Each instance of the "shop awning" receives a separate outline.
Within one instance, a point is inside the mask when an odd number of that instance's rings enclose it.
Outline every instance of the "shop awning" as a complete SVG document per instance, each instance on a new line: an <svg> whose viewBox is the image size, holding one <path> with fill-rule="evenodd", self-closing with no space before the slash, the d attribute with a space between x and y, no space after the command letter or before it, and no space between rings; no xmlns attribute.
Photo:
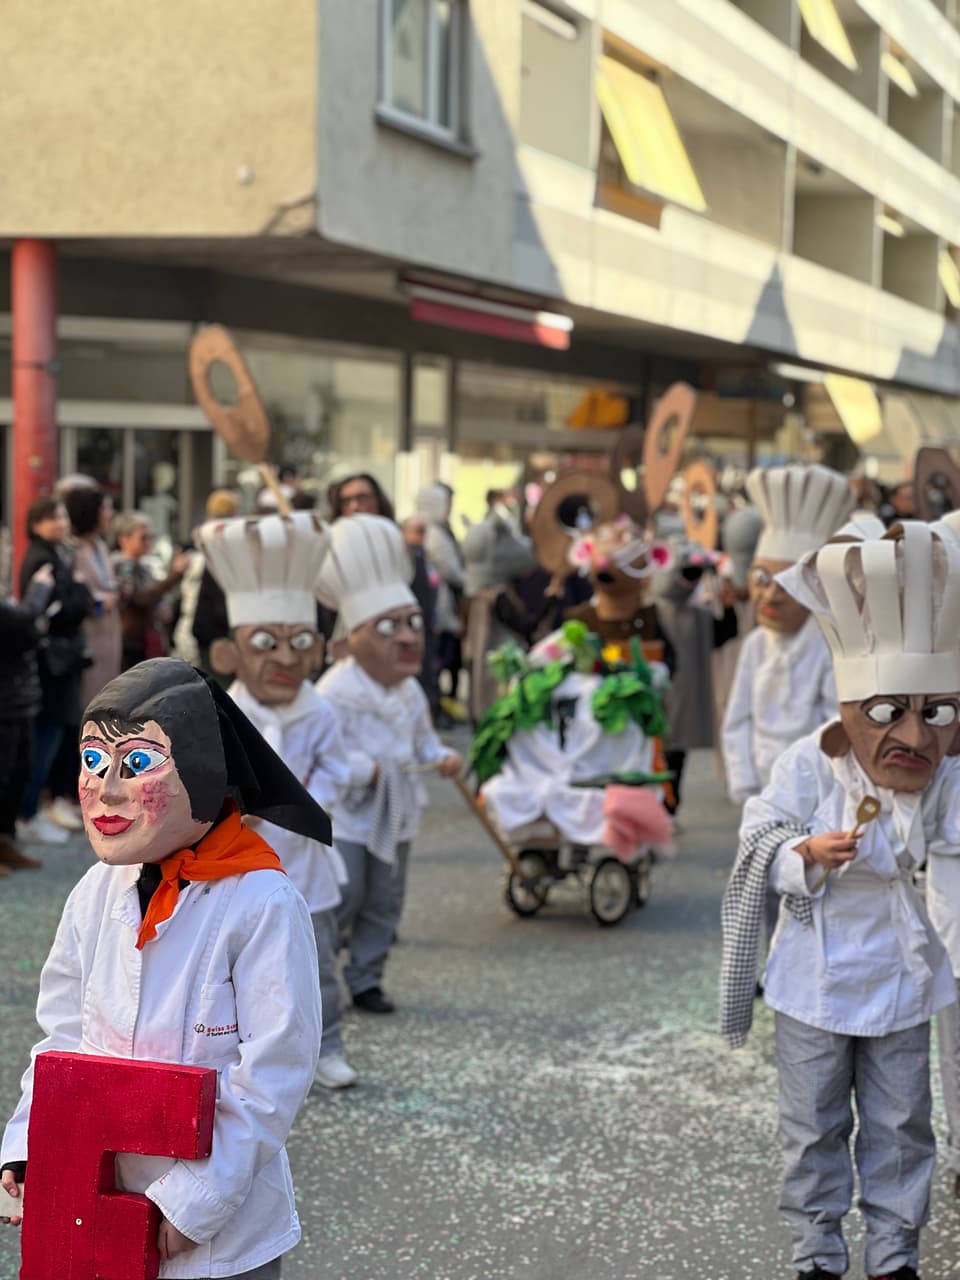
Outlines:
<svg viewBox="0 0 960 1280"><path fill-rule="evenodd" d="M639 73L608 55L601 55L597 76L597 95L602 112L626 175L632 185L666 202L678 204L699 212L706 211L707 204L666 99L659 85L652 79Z"/></svg>
<svg viewBox="0 0 960 1280"><path fill-rule="evenodd" d="M846 67L852 71L857 71L859 66L848 36L836 8L834 0L798 0L802 17L810 36Z"/></svg>

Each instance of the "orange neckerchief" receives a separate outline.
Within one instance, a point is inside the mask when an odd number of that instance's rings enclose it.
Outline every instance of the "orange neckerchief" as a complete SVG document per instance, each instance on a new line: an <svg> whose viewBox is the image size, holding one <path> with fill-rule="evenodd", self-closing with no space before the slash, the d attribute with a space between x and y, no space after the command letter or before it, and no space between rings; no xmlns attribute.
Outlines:
<svg viewBox="0 0 960 1280"><path fill-rule="evenodd" d="M162 879L150 902L139 931L136 946L139 950L156 935L156 926L170 917L174 912L180 892L179 880L196 881L211 881L258 869L283 870L279 857L258 834L243 824L238 810L233 809L226 818L213 827L194 849L188 848L172 854L160 863Z"/></svg>

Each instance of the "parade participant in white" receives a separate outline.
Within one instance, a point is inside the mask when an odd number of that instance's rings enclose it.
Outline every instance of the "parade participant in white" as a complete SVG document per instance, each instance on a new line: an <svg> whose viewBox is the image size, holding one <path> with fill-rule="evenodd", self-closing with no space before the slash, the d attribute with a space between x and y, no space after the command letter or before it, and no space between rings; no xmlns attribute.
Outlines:
<svg viewBox="0 0 960 1280"><path fill-rule="evenodd" d="M37 1044L22 1082L22 1095L0 1147L3 1187L17 1198L29 1171L28 1132L36 1054L55 1050L216 1068L218 1085L211 1155L193 1162L120 1153L116 1158L119 1188L146 1194L163 1212L158 1238L161 1278L231 1277L255 1271L259 1280L272 1280L280 1274L280 1255L298 1242L300 1231L284 1142L313 1080L320 1043L321 1010L315 977L316 953L307 909L266 842L242 823L241 814L254 814L320 839L330 839L327 817L218 686L178 659L159 659L140 664L108 683L85 711L81 742L80 800L88 839L97 858L67 900L54 943L41 975L37 1017L45 1038ZM44 1185L30 1183L31 1195L43 1197ZM80 1097L77 1106L94 1107L97 1101Z"/></svg>
<svg viewBox="0 0 960 1280"><path fill-rule="evenodd" d="M209 657L215 672L237 676L228 693L321 806L332 811L338 795L352 780L334 708L314 690L308 678L322 666L323 642L319 635L313 586L327 550L327 531L311 513L298 512L291 515L209 521L196 532L211 571L224 592L232 636L213 642ZM341 997L338 974L340 884L346 882L346 871L338 852L299 835L265 823L261 833L279 855L284 869L305 900L311 914L317 947L324 1030L316 1081L327 1088L352 1086L358 1076L344 1056Z"/></svg>
<svg viewBox="0 0 960 1280"><path fill-rule="evenodd" d="M423 654L423 617L409 585L412 567L398 526L383 517L361 514L337 522L331 530L330 548L315 589L324 604L337 610L348 636L349 655L325 673L316 687L337 709L354 785L333 806L337 845L347 865L348 881L340 913L341 925L350 933L350 960L343 973L357 1008L379 1013L392 1012L393 1004L382 992L383 971L402 910L410 843L416 833L427 794L416 767L433 764L444 777L459 773L461 757L445 748L432 729L427 700L417 680Z"/></svg>
<svg viewBox="0 0 960 1280"><path fill-rule="evenodd" d="M749 1025L764 882L787 897L766 967L765 1000L775 1011L785 1178L780 1207L790 1226L801 1277L843 1275L849 1262L841 1222L850 1207L854 1184L848 1143L854 1126L851 1096L856 1099L859 1128L855 1148L866 1228L867 1275L916 1280L920 1228L927 1219L934 1154L929 1077L929 1020L956 997L949 961L914 887L914 872L958 825L949 800L954 769L945 757L957 749L960 714L960 549L913 521L879 539L837 539L781 577L786 589L815 613L832 650L841 718L801 740L780 756L767 789L745 804L739 853L724 902L724 975L723 1030L733 1045L743 1043ZM877 816L863 827L863 803L874 800Z"/></svg>
<svg viewBox="0 0 960 1280"><path fill-rule="evenodd" d="M749 586L759 626L744 639L722 725L722 750L730 797L738 805L767 785L775 759L785 748L837 713L837 699L829 651L820 631L806 609L789 597L776 581L776 575L833 536L854 508L854 497L844 477L821 466L754 469L747 481L748 493L760 512L764 526L749 573Z"/></svg>

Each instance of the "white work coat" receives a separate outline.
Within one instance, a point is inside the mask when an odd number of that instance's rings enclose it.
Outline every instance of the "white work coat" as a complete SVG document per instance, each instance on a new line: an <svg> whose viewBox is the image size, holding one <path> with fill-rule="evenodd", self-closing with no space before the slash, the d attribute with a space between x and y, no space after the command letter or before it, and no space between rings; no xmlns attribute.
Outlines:
<svg viewBox="0 0 960 1280"><path fill-rule="evenodd" d="M925 792L917 794L896 793L874 786L851 752L832 760L820 747L821 729L790 747L779 757L766 790L745 803L741 833L744 838L773 822L794 822L817 834L854 829L858 804L868 794L880 800L884 811L864 829L855 860L819 884L825 868L807 865L796 851L799 839L786 840L775 855L768 878L775 892L811 898L813 926L803 924L782 906L763 981L766 1004L793 1018L828 1031L851 1036L881 1036L925 1022L957 998L949 961L912 880L942 828L940 793L949 772L943 763Z"/></svg>
<svg viewBox="0 0 960 1280"><path fill-rule="evenodd" d="M311 922L303 900L285 874L263 869L182 889L173 916L157 926L157 936L140 951L134 946L142 919L136 885L140 866L112 867L96 862L70 894L40 981L37 1018L46 1037L35 1047L22 1081L22 1097L0 1145L0 1163L28 1159L27 1139L35 1054L52 1050L212 1067L219 1073L212 1155L198 1162L129 1154L117 1156L118 1187L147 1195L177 1229L199 1244L161 1265L160 1277L222 1277L254 1269L290 1249L301 1235L284 1141L311 1086L319 1054L321 1021L316 949Z"/></svg>
<svg viewBox="0 0 960 1280"><path fill-rule="evenodd" d="M307 682L302 685L294 702L288 705L267 706L256 700L242 682L236 680L227 692L314 799L330 814L334 808L338 797L349 785L351 776L334 708ZM341 902L340 885L347 883L346 869L339 851L263 820L255 829L276 852L286 873L305 900L312 914L336 908Z"/></svg>
<svg viewBox="0 0 960 1280"><path fill-rule="evenodd" d="M829 648L813 616L793 635L787 636L759 625L744 638L722 725L722 751L730 799L738 804L761 791L769 782L773 765L783 750L839 714L835 681Z"/></svg>
<svg viewBox="0 0 960 1280"><path fill-rule="evenodd" d="M332 704L337 713L353 785L333 805L334 839L367 846L375 817L375 793L372 782L376 769L394 768L408 784L408 796L397 833L398 842L411 840L418 830L420 811L427 803L427 792L420 775L410 771L416 766L438 762L449 753L433 730L427 699L419 683L412 676L393 686L385 687L365 673L351 656L332 666L315 685L317 691Z"/></svg>

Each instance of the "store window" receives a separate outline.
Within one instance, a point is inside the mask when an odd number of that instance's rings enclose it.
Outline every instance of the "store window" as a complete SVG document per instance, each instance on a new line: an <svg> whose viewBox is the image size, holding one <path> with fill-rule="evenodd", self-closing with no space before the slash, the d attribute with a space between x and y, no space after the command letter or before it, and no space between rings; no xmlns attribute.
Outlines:
<svg viewBox="0 0 960 1280"><path fill-rule="evenodd" d="M381 71L381 115L416 125L426 132L450 139L460 138L463 123L461 103L465 81L467 14L466 0L382 0Z"/></svg>

